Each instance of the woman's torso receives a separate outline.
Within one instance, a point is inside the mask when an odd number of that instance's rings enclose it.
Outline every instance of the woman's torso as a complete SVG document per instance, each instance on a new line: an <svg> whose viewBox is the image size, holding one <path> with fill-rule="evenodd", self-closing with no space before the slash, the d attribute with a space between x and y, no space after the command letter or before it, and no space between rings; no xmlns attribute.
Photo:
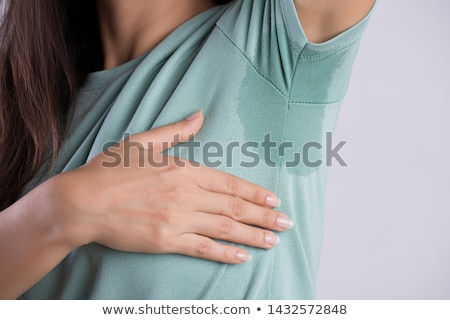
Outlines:
<svg viewBox="0 0 450 320"><path fill-rule="evenodd" d="M176 30L151 52L120 67L91 74L79 94L71 132L60 154L54 173L74 169L101 152L107 142L122 140L124 133L132 134L180 120L199 109L204 109L205 124L194 140L170 150L170 154L188 158L264 186L278 194L282 200L280 210L288 214L295 222L294 228L279 235L282 241L276 248L269 250L246 248L253 257L252 261L239 265L229 265L173 254L157 255L119 252L96 244L90 244L76 249L45 278L27 292L22 298L37 299L307 299L314 297L315 277L319 262L323 223L323 209L326 169L325 163L326 133L333 130L339 107L345 92L359 38L364 27L365 21L323 46L308 44L301 30L292 0L243 0L209 10L195 17ZM322 144L323 149L311 148L307 158L303 157L304 146L311 142ZM316 160L324 160L319 167Z"/></svg>

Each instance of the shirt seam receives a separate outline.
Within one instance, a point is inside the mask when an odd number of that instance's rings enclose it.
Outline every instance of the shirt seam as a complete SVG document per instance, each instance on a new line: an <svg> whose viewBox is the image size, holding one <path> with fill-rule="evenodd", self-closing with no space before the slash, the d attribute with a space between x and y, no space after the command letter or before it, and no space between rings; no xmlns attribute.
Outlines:
<svg viewBox="0 0 450 320"><path fill-rule="evenodd" d="M289 113L290 101L289 103L289 99L286 103L284 110L284 117L282 127L282 132L281 141L285 141L286 134L286 130ZM273 299L274 278L275 252L273 254L273 258L271 261L271 281L269 299ZM275 193L278 194L280 179L282 167L282 162L281 158L278 158L278 168L276 178L275 189Z"/></svg>
<svg viewBox="0 0 450 320"><path fill-rule="evenodd" d="M299 101L293 101L289 100L289 103L292 104L296 104L303 105L301 104L308 105L314 105L333 104L340 103L344 100L342 99L337 99L339 100L329 101L321 102L317 102Z"/></svg>
<svg viewBox="0 0 450 320"><path fill-rule="evenodd" d="M361 37L362 33L363 32L358 32L353 36L345 42L333 48L323 52L315 54L308 54L304 55L300 54L300 59L303 60L316 60L325 58L334 54L349 47ZM308 43L305 47L305 48L309 47Z"/></svg>
<svg viewBox="0 0 450 320"><path fill-rule="evenodd" d="M279 87L260 71L254 64L247 56L234 42L219 25L216 24L216 26L221 32L228 40L238 51L245 59L256 73L263 79L267 82L281 95L286 99L289 100L289 98L288 94L283 92Z"/></svg>
<svg viewBox="0 0 450 320"><path fill-rule="evenodd" d="M291 21L287 19L287 17L285 13L284 3L281 2L280 5L282 17L286 27L287 32L290 42L290 46L294 49L301 54L301 53L305 47L304 45L303 47L297 46L296 40L295 42L294 39L295 39L292 35L291 30L292 26Z"/></svg>
<svg viewBox="0 0 450 320"><path fill-rule="evenodd" d="M301 51L299 54L296 65L294 69L293 75L289 84L289 93L287 94L285 93L273 82L261 72L259 70L254 64L244 53L232 40L219 25L216 25L217 28L228 40L238 51L248 63L252 68L261 78L272 86L280 95L286 99L289 104L318 104L316 105L325 104L331 104L340 102L342 99L335 101L318 102L302 101L294 101L290 99L290 97L292 90L292 84L295 77L295 73L297 72L298 64L301 59Z"/></svg>
<svg viewBox="0 0 450 320"><path fill-rule="evenodd" d="M335 101L315 102L298 100L298 101L290 99L292 88L293 79L295 78L295 74L297 71L299 61L305 59L302 59L302 54L303 50L299 54L296 65L294 69L293 75L289 84L289 93L287 94L282 91L278 86L262 73L247 56L234 42L218 24L216 27L226 38L233 45L248 63L252 68L261 78L272 86L280 95L286 99L289 104L311 104L315 105L328 104L340 103L343 99L339 99ZM357 37L354 38L357 39Z"/></svg>

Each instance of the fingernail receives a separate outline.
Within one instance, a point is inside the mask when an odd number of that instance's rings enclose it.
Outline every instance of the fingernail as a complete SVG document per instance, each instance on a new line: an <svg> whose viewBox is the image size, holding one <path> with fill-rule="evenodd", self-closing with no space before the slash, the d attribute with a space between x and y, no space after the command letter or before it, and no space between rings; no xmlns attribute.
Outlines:
<svg viewBox="0 0 450 320"><path fill-rule="evenodd" d="M251 260L252 258L248 253L244 252L238 252L236 255L237 259L243 262L246 262Z"/></svg>
<svg viewBox="0 0 450 320"><path fill-rule="evenodd" d="M293 221L290 219L286 217L278 217L277 220L277 226L284 229L291 229L293 226Z"/></svg>
<svg viewBox="0 0 450 320"><path fill-rule="evenodd" d="M279 207L281 205L281 201L277 196L273 195L270 195L266 197L265 203L270 206L273 207Z"/></svg>
<svg viewBox="0 0 450 320"><path fill-rule="evenodd" d="M186 118L186 120L190 121L194 120L198 118L202 115L203 111L204 110L200 110L198 111Z"/></svg>
<svg viewBox="0 0 450 320"><path fill-rule="evenodd" d="M265 243L271 245L276 245L280 242L280 238L274 234L266 234L265 237Z"/></svg>

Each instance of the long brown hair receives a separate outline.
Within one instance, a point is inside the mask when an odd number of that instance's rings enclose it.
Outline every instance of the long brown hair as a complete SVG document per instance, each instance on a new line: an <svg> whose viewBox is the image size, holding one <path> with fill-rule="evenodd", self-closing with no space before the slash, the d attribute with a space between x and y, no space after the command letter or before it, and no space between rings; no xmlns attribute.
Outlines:
<svg viewBox="0 0 450 320"><path fill-rule="evenodd" d="M47 160L54 161L63 139L70 114L70 107L74 101L77 90L88 72L94 71L101 67L103 58L97 18L96 0L0 0L0 211L14 202L27 182L29 182ZM219 4L227 3L231 0L214 0Z"/></svg>
<svg viewBox="0 0 450 320"><path fill-rule="evenodd" d="M1 20L0 31L0 211L15 201L22 188L33 177L48 158L55 159L64 135L71 102L74 98L78 86L86 73L95 69L94 65L100 60L99 41L94 39L98 34L98 28L95 21L95 1L89 0L84 1L76 0L67 1L45 0L0 0L4 10Z"/></svg>

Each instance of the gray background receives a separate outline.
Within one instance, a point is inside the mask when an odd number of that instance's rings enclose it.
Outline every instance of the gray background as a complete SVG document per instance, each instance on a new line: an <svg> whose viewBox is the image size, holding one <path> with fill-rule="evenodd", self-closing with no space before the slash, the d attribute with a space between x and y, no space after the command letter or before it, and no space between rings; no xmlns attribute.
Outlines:
<svg viewBox="0 0 450 320"><path fill-rule="evenodd" d="M335 166L329 169L329 175L325 216L325 239L317 286L317 299L450 299L450 101L450 2L446 0L419 1L415 0L379 0L363 39L354 69L351 84L340 114L335 136L336 140L349 140L341 152L349 167Z"/></svg>

